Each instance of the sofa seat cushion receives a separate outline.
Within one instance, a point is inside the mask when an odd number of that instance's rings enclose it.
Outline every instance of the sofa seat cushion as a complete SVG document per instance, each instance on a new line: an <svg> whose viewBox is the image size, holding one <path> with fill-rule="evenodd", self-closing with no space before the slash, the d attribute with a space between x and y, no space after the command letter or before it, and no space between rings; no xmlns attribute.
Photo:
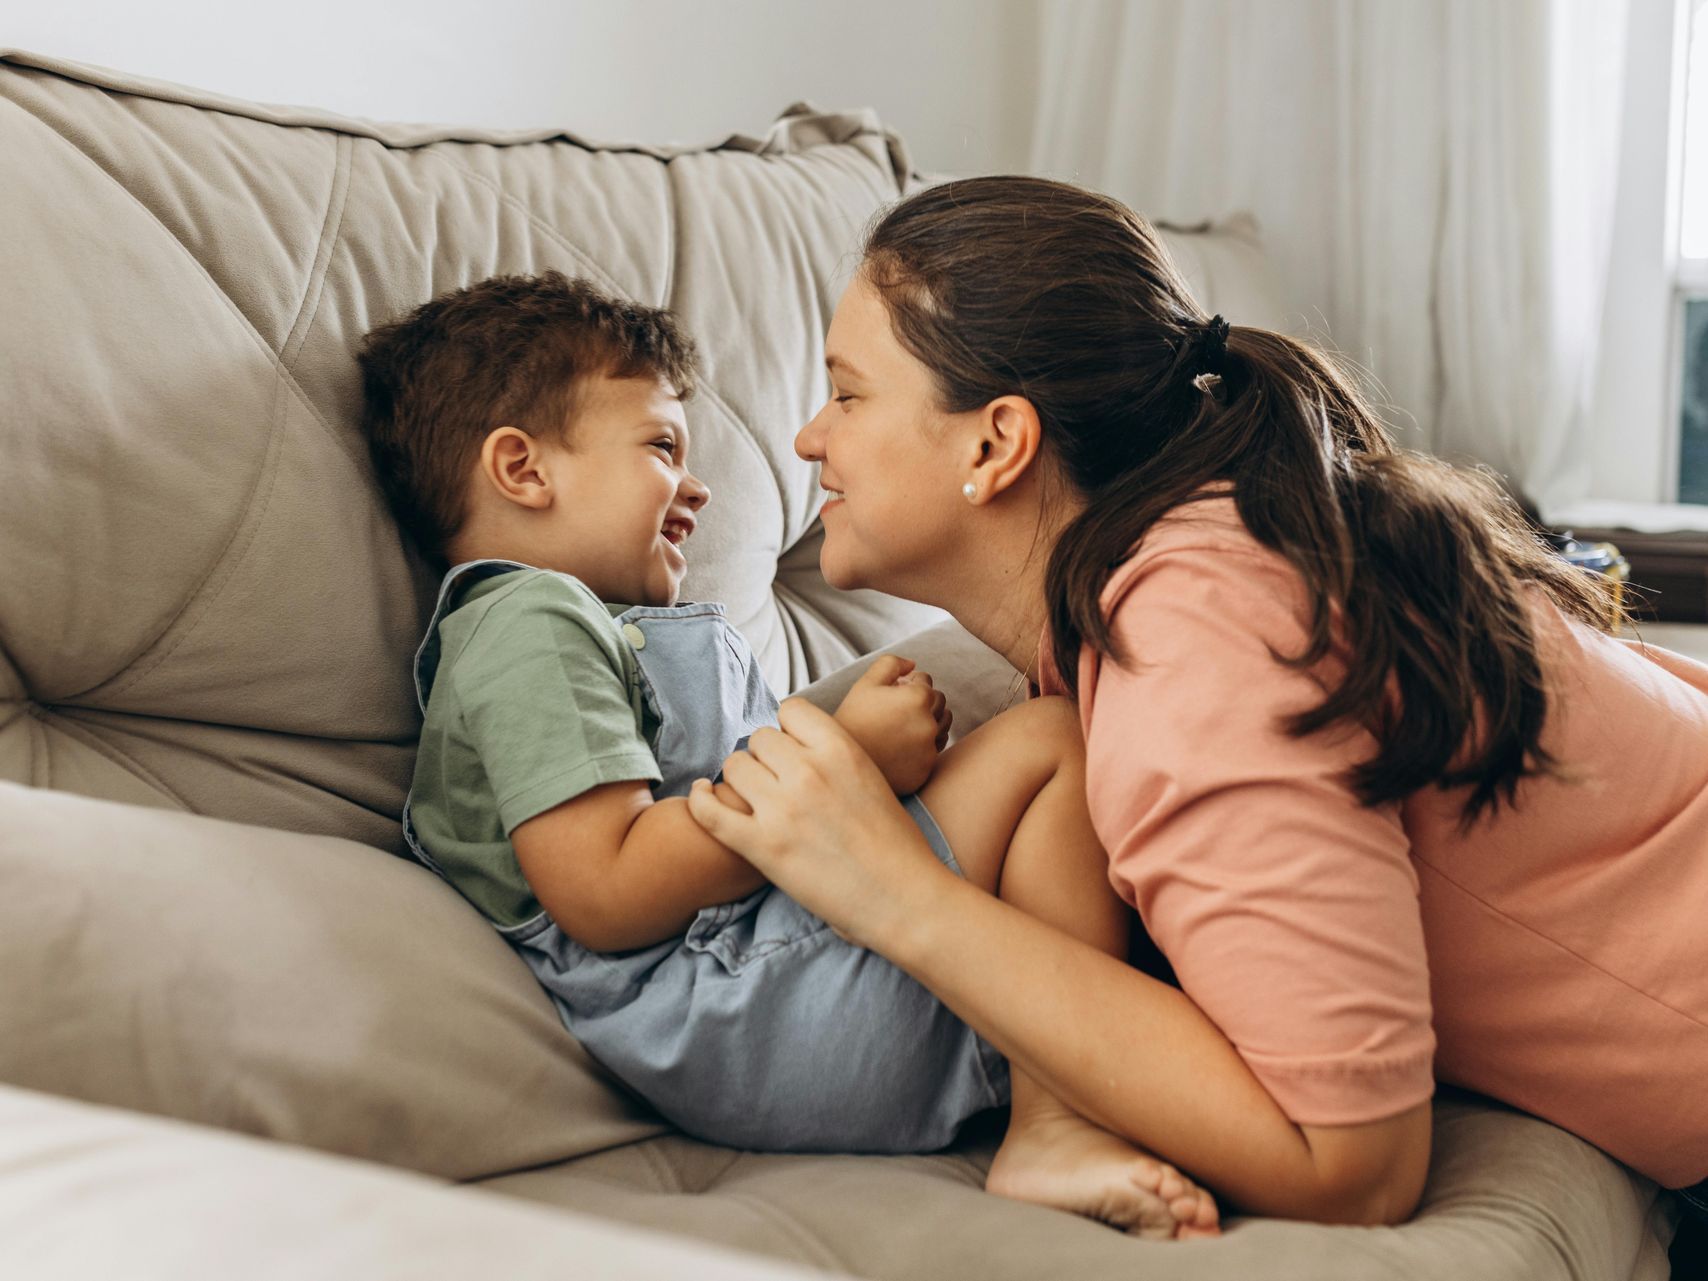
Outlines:
<svg viewBox="0 0 1708 1281"><path fill-rule="evenodd" d="M1341 1229L1259 1220L1235 1224L1220 1242L1141 1243L1072 1216L989 1197L980 1188L997 1136L987 1124L948 1153L900 1158L759 1155L708 1146L675 1134L619 1088L571 1041L531 974L473 909L425 870L341 838L296 834L0 782L0 1029L0 1081L465 1180L492 1191L863 1276L928 1279L963 1273L970 1258L986 1278L1145 1277L1392 1278L1664 1277L1655 1187L1587 1144L1541 1121L1480 1101L1445 1097L1437 1113L1434 1162L1422 1214L1403 1229ZM971 683L944 682L963 704L1003 697L1002 667L976 664ZM952 672L944 635L910 646Z"/></svg>
<svg viewBox="0 0 1708 1281"><path fill-rule="evenodd" d="M1419 1215L1401 1228L1349 1228L1232 1217L1219 1239L1181 1243L1138 1240L1066 1213L1002 1200L981 1191L999 1133L999 1118L946 1153L909 1157L803 1156L731 1153L676 1136L651 1139L556 1167L500 1177L480 1185L494 1191L694 1237L832 1271L897 1281L974 1275L986 1281L1071 1277L1079 1281L1373 1281L1514 1281L1547 1278L1666 1278L1667 1206L1656 1201L1652 1186L1577 1138L1536 1119L1467 1095L1446 1092L1438 1101L1431 1177Z"/></svg>
<svg viewBox="0 0 1708 1281"><path fill-rule="evenodd" d="M453 1178L470 1179L563 1160L665 1132L663 1123L616 1086L575 1043L530 971L475 909L424 867L342 838L298 833L0 782L0 1081L243 1132ZM1013 668L949 623L895 645L933 673L965 728L987 719L1012 692ZM822 703L834 703L864 663L804 691Z"/></svg>

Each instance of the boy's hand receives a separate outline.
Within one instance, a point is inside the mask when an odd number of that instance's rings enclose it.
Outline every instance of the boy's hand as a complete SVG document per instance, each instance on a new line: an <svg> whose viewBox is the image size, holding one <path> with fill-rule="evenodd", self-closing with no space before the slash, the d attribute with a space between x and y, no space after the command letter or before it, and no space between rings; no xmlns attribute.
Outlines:
<svg viewBox="0 0 1708 1281"><path fill-rule="evenodd" d="M914 661L892 655L881 656L861 675L834 713L835 719L876 764L893 791L902 796L915 792L926 783L945 744L952 719L944 695L933 688L929 674L915 671Z"/></svg>

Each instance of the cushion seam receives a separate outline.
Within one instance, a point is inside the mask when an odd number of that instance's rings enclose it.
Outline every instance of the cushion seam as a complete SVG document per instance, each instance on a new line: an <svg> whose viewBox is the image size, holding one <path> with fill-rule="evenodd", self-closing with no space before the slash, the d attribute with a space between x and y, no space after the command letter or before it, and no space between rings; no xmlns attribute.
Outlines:
<svg viewBox="0 0 1708 1281"><path fill-rule="evenodd" d="M779 1230L782 1235L797 1245L818 1266L841 1271L851 1271L854 1266L823 1238L798 1218L773 1202L752 1193L734 1191L719 1187L708 1194L744 1206Z"/></svg>
<svg viewBox="0 0 1708 1281"><path fill-rule="evenodd" d="M361 468L361 463L316 408L257 329L185 243L125 183L65 134L18 102L8 99L9 103L39 125L122 192L182 253L251 339L266 354L277 375L272 411L268 417L268 453L258 472L255 486L208 570L157 632L115 665L111 675L82 690L59 696L59 701L82 697L97 691L119 692L159 665L181 642L182 637L145 667L133 666L154 650L200 601L204 607L214 597L202 600L222 568L231 562L237 534L253 519L256 495L276 469L280 416L276 407L287 386L343 453ZM185 636L194 630L193 622L185 629Z"/></svg>
<svg viewBox="0 0 1708 1281"><path fill-rule="evenodd" d="M337 243L348 206L352 145L348 136L340 136L336 143L334 169L325 213L310 273L296 317L280 353L280 359L286 369L293 372L298 358L317 317L332 253Z"/></svg>
<svg viewBox="0 0 1708 1281"><path fill-rule="evenodd" d="M121 191L178 247L213 292L229 309L243 329L267 356L277 372L285 379L301 404L325 430L332 441L346 456L359 463L359 458L309 398L284 366L277 352L265 341L254 324L178 235L116 175L58 129L14 100L6 99L10 104L34 119Z"/></svg>
<svg viewBox="0 0 1708 1281"><path fill-rule="evenodd" d="M185 812L198 813L188 801L151 771L117 747L104 741L87 727L81 725L68 715L60 714L59 731L78 741L112 763L128 769L182 807ZM45 727L49 713L38 707L31 707L28 714ZM53 787L47 765L47 756L44 739L43 762L44 787Z"/></svg>

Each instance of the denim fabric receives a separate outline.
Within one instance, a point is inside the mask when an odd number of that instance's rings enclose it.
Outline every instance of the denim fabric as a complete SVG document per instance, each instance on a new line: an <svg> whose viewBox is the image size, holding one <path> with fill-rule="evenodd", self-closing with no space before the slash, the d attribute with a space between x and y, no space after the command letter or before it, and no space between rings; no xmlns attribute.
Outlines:
<svg viewBox="0 0 1708 1281"><path fill-rule="evenodd" d="M840 939L824 922L775 889L765 888L741 900L703 909L682 937L626 953L596 953L575 943L544 913L503 933L552 997L567 1027L593 1056L684 1132L724 1145L770 1151L921 1152L946 1146L969 1116L1009 1101L1008 1073L1003 1059L919 984L877 955ZM777 706L747 645L716 603L631 608L612 620L636 653L645 695L660 724L655 751L664 780L653 788L657 797L686 795L693 778L713 776L729 753L757 727L777 724ZM458 577L528 568L512 562L476 561L455 567L447 574L427 636L433 637ZM959 874L958 865L938 825L916 796L903 803L939 859ZM424 706L434 672L417 658L418 691ZM419 859L434 866L412 830L405 805L405 836Z"/></svg>

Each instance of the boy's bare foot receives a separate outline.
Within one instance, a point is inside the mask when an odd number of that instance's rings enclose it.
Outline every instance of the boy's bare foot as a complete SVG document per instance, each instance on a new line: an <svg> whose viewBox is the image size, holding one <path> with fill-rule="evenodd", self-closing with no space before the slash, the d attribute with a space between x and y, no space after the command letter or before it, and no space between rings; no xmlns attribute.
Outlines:
<svg viewBox="0 0 1708 1281"><path fill-rule="evenodd" d="M986 1188L990 1193L1073 1212L1108 1224L1130 1234L1153 1239L1189 1239L1220 1235L1219 1214L1212 1196L1170 1166L1147 1155L1129 1143L1063 1108L1015 1115L987 1176Z"/></svg>

